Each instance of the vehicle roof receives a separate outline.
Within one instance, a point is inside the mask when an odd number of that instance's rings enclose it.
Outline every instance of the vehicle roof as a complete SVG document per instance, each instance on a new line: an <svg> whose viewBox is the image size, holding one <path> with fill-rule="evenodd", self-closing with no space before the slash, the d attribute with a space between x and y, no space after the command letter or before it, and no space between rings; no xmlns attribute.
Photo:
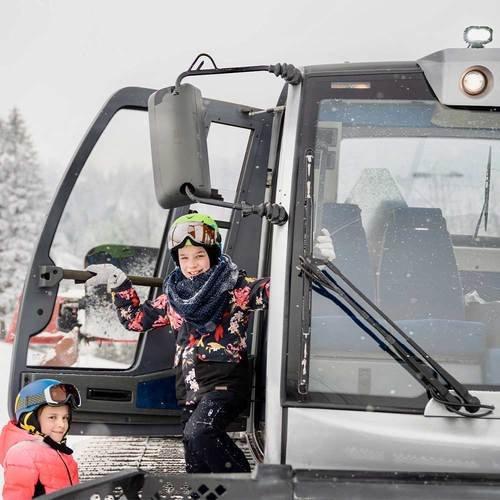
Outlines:
<svg viewBox="0 0 500 500"><path fill-rule="evenodd" d="M404 72L420 72L422 71L416 62L412 61L403 62L405 61L387 62L366 62L356 63L346 62L338 64L329 64L313 65L304 67L304 72L306 76L317 76L346 73L351 74L374 74L381 73Z"/></svg>

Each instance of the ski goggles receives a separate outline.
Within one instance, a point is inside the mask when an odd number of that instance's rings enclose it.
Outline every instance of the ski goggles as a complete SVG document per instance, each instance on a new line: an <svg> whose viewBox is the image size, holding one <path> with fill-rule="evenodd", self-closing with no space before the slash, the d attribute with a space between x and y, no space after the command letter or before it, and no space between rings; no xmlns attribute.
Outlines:
<svg viewBox="0 0 500 500"><path fill-rule="evenodd" d="M168 249L172 250L178 247L186 241L186 239L190 239L193 243L201 245L212 246L218 244L217 233L215 229L200 221L190 221L185 223L177 224L170 228L167 239Z"/></svg>
<svg viewBox="0 0 500 500"><path fill-rule="evenodd" d="M44 397L46 402L50 405L54 405L59 406L68 403L75 407L81 407L81 399L80 394L77 388L72 384L58 384L47 387L44 391Z"/></svg>

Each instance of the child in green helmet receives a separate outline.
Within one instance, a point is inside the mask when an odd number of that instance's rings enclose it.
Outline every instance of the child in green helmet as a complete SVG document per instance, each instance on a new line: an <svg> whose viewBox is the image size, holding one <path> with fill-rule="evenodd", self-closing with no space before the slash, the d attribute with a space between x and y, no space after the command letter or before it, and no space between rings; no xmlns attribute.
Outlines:
<svg viewBox="0 0 500 500"><path fill-rule="evenodd" d="M176 354L174 363L177 373L176 390L178 402L183 408L182 418L187 472L250 472L250 466L244 455L226 433L226 427L247 407L250 391L250 383L246 335L251 311L268 307L270 278L257 279L249 277L233 263L230 257L221 253L221 238L216 222L206 214L189 214L175 220L168 233L168 247L177 267L164 281L163 294L154 300L141 303L136 292L124 272L110 264L93 265L86 268L97 275L87 281L88 285L107 284L112 293L120 321L127 329L139 332L170 325L176 337Z"/></svg>

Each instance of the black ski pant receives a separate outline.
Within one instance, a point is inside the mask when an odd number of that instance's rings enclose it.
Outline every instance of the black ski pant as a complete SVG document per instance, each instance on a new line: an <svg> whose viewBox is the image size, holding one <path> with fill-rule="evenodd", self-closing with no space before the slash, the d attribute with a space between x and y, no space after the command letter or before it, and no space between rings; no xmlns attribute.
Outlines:
<svg viewBox="0 0 500 500"><path fill-rule="evenodd" d="M186 469L188 473L250 472L250 466L243 453L228 435L225 430L230 423L242 412L248 402L238 397L237 393L230 391L213 391L203 395L197 404L185 406L182 413L183 435L183 440L185 451Z"/></svg>

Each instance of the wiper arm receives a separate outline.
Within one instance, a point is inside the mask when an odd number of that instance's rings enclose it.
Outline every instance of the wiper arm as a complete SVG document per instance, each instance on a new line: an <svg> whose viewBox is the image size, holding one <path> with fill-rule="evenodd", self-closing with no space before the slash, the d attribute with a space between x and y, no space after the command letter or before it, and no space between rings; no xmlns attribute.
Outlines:
<svg viewBox="0 0 500 500"><path fill-rule="evenodd" d="M431 395L435 400L446 406L448 410L464 416L482 417L492 412L495 407L488 405L482 405L478 398L471 395L465 387L459 382L428 354L352 283L347 279L335 265L326 260L315 260L337 276L359 297L411 346L412 350L404 344L379 321L361 304L328 272L319 268L311 257L300 257L300 270L320 288L324 291L323 295L335 301L335 298L327 290L331 290L347 304L353 310L361 316L366 323L381 335L382 339L369 332L382 349L388 353L410 373ZM482 414L475 414L482 408L487 409ZM467 413L459 411L462 406L466 409ZM449 390L455 391L453 395Z"/></svg>
<svg viewBox="0 0 500 500"><path fill-rule="evenodd" d="M485 188L483 205L475 230L474 234L473 239L477 239L481 223L483 217L484 215L484 228L487 232L487 226L489 210L490 185L491 175L491 147L490 145L486 171L485 184Z"/></svg>

